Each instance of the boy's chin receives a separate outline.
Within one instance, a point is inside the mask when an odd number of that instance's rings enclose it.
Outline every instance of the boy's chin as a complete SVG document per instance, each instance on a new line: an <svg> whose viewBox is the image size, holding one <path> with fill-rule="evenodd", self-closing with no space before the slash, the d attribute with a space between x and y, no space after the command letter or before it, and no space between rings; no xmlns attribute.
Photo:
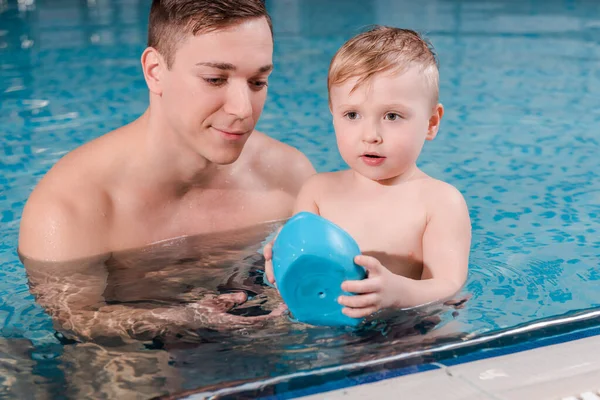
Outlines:
<svg viewBox="0 0 600 400"><path fill-rule="evenodd" d="M365 178L382 184L392 184L398 179L399 179L403 172L388 171L366 170L363 168L360 169L355 169L355 173L356 172Z"/></svg>
<svg viewBox="0 0 600 400"><path fill-rule="evenodd" d="M362 168L360 169L355 169L355 172L357 172L364 177L370 180L378 182L382 182L387 181L396 177L398 175L396 175L382 171L364 170L366 169Z"/></svg>

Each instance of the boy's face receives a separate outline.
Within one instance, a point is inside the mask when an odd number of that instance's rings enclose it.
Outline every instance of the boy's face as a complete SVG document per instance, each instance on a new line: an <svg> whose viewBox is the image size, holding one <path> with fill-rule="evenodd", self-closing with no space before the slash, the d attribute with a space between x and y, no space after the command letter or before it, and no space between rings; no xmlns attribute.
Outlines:
<svg viewBox="0 0 600 400"><path fill-rule="evenodd" d="M273 42L269 26L264 18L247 20L240 24L213 32L190 35L179 44L171 68L162 67L160 82L160 96L161 108L170 128L200 155L212 162L219 164L228 164L234 162L239 156L247 139L254 129L262 111L266 98L268 77L272 69Z"/></svg>
<svg viewBox="0 0 600 400"><path fill-rule="evenodd" d="M344 160L353 170L370 179L378 181L392 180L411 170L414 166L425 141L433 139L436 135L443 112L441 104L432 107L432 91L427 85L426 79L417 67L411 67L402 73L386 72L377 74L351 92L359 78L352 78L341 84L332 86L330 96L333 121L339 150Z"/></svg>

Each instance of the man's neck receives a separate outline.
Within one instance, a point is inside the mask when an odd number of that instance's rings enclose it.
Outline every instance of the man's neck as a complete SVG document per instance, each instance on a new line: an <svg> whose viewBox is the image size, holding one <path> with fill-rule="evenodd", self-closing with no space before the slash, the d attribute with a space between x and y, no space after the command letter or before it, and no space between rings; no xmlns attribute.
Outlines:
<svg viewBox="0 0 600 400"><path fill-rule="evenodd" d="M176 195L181 196L193 189L207 187L213 182L216 177L228 172L230 166L223 166L215 164L198 154L185 143L173 132L169 128L158 115L154 116L149 109L133 124L136 124L133 134L140 150L137 154L135 162L140 177L145 177L143 184L155 187L168 196Z"/></svg>

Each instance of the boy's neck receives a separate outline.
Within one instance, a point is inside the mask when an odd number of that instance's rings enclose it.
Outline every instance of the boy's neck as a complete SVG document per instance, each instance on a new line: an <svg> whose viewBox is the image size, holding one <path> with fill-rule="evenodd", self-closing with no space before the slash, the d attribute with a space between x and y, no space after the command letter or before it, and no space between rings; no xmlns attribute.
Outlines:
<svg viewBox="0 0 600 400"><path fill-rule="evenodd" d="M370 182L379 186L397 186L416 179L422 178L425 175L415 164L408 169L399 175L387 179L377 180L371 179L359 173L354 170L351 170L355 178L362 181Z"/></svg>

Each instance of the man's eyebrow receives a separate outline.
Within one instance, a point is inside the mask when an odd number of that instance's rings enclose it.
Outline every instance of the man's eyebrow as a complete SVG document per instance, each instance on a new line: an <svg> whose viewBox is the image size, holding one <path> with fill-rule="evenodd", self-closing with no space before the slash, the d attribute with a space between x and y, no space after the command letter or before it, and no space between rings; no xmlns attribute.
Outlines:
<svg viewBox="0 0 600 400"><path fill-rule="evenodd" d="M264 73L272 71L274 67L273 64L268 64L270 65L266 65L259 68L258 72L260 73Z"/></svg>
<svg viewBox="0 0 600 400"><path fill-rule="evenodd" d="M234 65L229 63L213 62L200 62L195 64L198 66L205 66L209 67L223 70L234 71L237 69Z"/></svg>
<svg viewBox="0 0 600 400"><path fill-rule="evenodd" d="M229 63L215 62L200 62L195 64L198 66L205 66L222 70L227 71L234 71L238 68L234 65ZM261 67L258 69L258 73L264 73L269 72L273 70L273 64L269 64Z"/></svg>

